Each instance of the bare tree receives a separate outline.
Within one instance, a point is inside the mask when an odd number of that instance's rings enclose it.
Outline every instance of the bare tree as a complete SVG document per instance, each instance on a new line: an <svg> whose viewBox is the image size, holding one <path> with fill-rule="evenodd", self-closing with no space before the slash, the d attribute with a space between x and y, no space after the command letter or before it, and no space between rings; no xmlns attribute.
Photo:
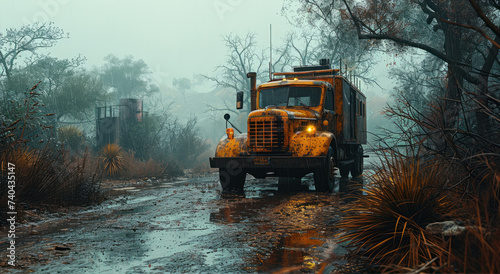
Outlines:
<svg viewBox="0 0 500 274"><path fill-rule="evenodd" d="M291 44L292 54L295 58L291 59L294 61L299 62L299 65L303 66L308 65L315 65L318 61L318 54L322 54L318 52L319 35L313 31L314 32L306 32L304 31L299 35L293 33L289 35L289 40Z"/></svg>
<svg viewBox="0 0 500 274"><path fill-rule="evenodd" d="M0 78L6 76L7 86L8 87L12 78L12 73L16 66L16 62L22 53L28 53L33 56L37 54L37 50L54 46L58 40L68 37L68 34L58 27L54 27L52 23L37 23L30 25L26 25L19 29L8 29L5 34L0 33ZM4 100L9 91L4 88ZM33 57L32 62L38 61Z"/></svg>
<svg viewBox="0 0 500 274"><path fill-rule="evenodd" d="M256 72L259 80L261 81L265 78L266 72L263 67L265 53L262 51L258 52L257 44L254 33L249 33L244 37L231 34L222 36L229 53L225 64L217 66L215 70L216 75L212 76L200 75L204 78L214 82L217 87L229 88L237 91L244 90L249 90L250 82L247 76L247 72ZM246 123L243 122L243 118L249 113L250 105L250 97L248 93L245 97L245 108L241 112L236 110L228 103L226 99L223 99L220 105L207 104L207 113L212 114L223 112L231 112L241 117L237 123L243 130L246 128Z"/></svg>
<svg viewBox="0 0 500 274"><path fill-rule="evenodd" d="M271 68L272 72L283 72L287 71L290 66L292 65L292 61L293 57L291 54L291 49L292 45L290 37L291 37L291 33L282 41L282 45L277 47L273 49L273 56L276 56L275 57L272 64L271 63ZM266 72L269 74L269 71Z"/></svg>
<svg viewBox="0 0 500 274"><path fill-rule="evenodd" d="M465 96L469 97L471 102L475 102L475 111L477 131L480 135L491 134L491 116L487 112L488 106L498 101L499 68L498 52L500 40L497 15L499 10L495 1L460 0L456 1L410 0L401 1L396 4L392 1L372 1L344 0L340 1L318 0L303 0L302 5L311 21L318 20L325 23L330 29L347 28L356 32L358 39L370 42L373 49L383 49L395 52L404 52L410 49L421 50L436 57L446 64L446 90L445 99L442 103L445 112L442 123L445 128L457 127L459 108Z"/></svg>
<svg viewBox="0 0 500 274"><path fill-rule="evenodd" d="M216 85L221 87L232 88L235 90L244 90L248 89L250 83L247 77L247 72L257 72L258 78L263 76L262 66L264 62L264 52L258 53L257 50L257 44L254 33L249 33L244 37L231 34L223 36L223 38L229 53L225 64L217 66L215 70L217 76L210 76L202 75L203 77L216 83Z"/></svg>
<svg viewBox="0 0 500 274"><path fill-rule="evenodd" d="M277 56L273 61L272 68L273 72L284 72L290 69L291 66L296 65L294 66L311 65L316 64L319 59L321 54L319 51L319 41L317 33L304 31L299 34L295 32L290 33L283 39L282 44L273 50L273 56Z"/></svg>
<svg viewBox="0 0 500 274"><path fill-rule="evenodd" d="M330 59L334 67L340 69L345 73L352 75L356 75L356 79L360 79L366 84L377 84L376 78L373 77L371 71L375 62L373 47L371 41L365 41L357 39L357 34L353 28L348 25L340 14L335 12L340 6L339 1L330 1L326 0L308 1L304 0L299 2L303 7L297 11L291 3L284 6L284 13L288 16L290 21L296 23L296 25L302 29L302 33L293 37L294 45L300 44L302 46L297 47L293 47L294 62L298 62L305 65L316 64L319 59L325 58Z"/></svg>

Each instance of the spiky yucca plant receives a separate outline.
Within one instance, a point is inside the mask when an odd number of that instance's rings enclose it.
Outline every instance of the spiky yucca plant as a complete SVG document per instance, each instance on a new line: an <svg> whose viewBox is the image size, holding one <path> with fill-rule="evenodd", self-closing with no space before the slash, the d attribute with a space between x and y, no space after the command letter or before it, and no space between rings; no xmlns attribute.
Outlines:
<svg viewBox="0 0 500 274"><path fill-rule="evenodd" d="M58 138L60 142L67 143L67 144L70 148L74 150L78 150L83 144L85 140L83 136L83 131L77 127L75 126L66 126L58 129Z"/></svg>
<svg viewBox="0 0 500 274"><path fill-rule="evenodd" d="M123 150L119 145L115 144L107 144L103 149L101 159L102 157L103 168L106 174L112 176L116 175L116 174L124 169L124 163Z"/></svg>
<svg viewBox="0 0 500 274"><path fill-rule="evenodd" d="M439 166L435 164L424 167L418 160L410 158L391 155L391 157L385 157L383 166L371 177L372 181L365 190L366 194L359 198L347 210L347 215L339 224L341 241L346 242L358 252L371 258L374 263L385 266L394 265L411 267L430 260L437 256L441 258L444 253L444 244L441 238L428 233L425 228L429 223L440 221L440 216L448 212L451 205L447 200L442 189L442 184L438 176Z"/></svg>
<svg viewBox="0 0 500 274"><path fill-rule="evenodd" d="M37 157L36 159L37 156L34 149L24 148L19 147L12 150L12 155L8 155L11 157L11 161L13 161L20 170L29 168L30 167L36 163Z"/></svg>

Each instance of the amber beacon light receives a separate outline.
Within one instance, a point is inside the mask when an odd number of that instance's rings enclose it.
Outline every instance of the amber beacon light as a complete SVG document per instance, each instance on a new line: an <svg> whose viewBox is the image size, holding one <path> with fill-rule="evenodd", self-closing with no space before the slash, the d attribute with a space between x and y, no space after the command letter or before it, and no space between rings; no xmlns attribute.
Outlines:
<svg viewBox="0 0 500 274"><path fill-rule="evenodd" d="M226 132L228 139L234 139L234 129L232 128L228 128L227 127Z"/></svg>

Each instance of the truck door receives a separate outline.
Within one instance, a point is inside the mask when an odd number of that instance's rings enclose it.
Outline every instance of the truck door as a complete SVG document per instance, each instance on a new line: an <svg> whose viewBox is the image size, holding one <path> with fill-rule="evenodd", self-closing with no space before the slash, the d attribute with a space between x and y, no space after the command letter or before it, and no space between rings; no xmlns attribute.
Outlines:
<svg viewBox="0 0 500 274"><path fill-rule="evenodd" d="M333 94L333 88L330 87L326 89L325 98L325 106L322 119L328 121L328 126L322 128L326 131L332 132L334 134L338 133L336 132L335 109L335 97Z"/></svg>
<svg viewBox="0 0 500 274"><path fill-rule="evenodd" d="M327 131L337 134L336 129L335 112L335 107L334 109L335 104L334 101L333 88L330 87L326 89L324 109L322 119L328 121L328 126L323 128L326 132Z"/></svg>

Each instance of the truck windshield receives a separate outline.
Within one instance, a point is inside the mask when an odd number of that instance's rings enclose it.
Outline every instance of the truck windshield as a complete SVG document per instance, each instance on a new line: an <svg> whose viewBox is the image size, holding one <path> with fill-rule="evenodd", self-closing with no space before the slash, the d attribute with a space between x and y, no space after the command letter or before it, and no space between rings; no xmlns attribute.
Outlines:
<svg viewBox="0 0 500 274"><path fill-rule="evenodd" d="M281 87L269 88L260 90L259 97L259 108L264 108L268 106L293 106L312 107L320 105L321 93L321 88L319 87L288 86L283 86Z"/></svg>

